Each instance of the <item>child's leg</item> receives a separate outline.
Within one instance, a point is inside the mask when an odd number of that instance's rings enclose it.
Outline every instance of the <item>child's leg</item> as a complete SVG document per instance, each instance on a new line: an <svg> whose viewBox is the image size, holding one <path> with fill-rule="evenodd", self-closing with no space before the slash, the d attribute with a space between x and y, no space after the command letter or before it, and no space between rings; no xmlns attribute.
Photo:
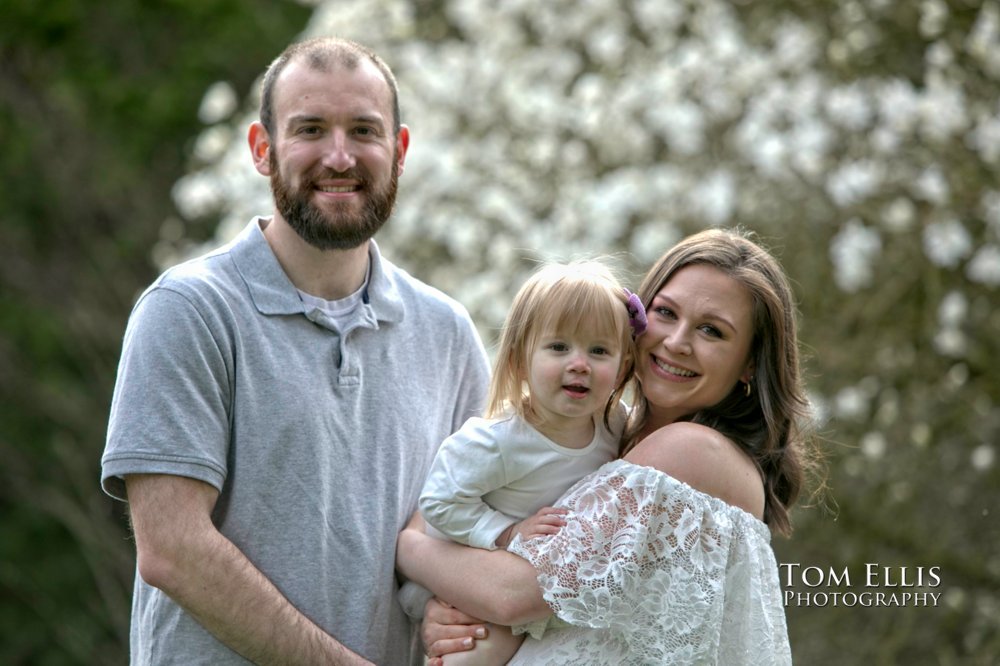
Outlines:
<svg viewBox="0 0 1000 666"><path fill-rule="evenodd" d="M400 588L397 598L405 613L413 620L418 622L423 619L425 606L426 604L433 595L433 593L419 585L411 581L407 581Z"/></svg>
<svg viewBox="0 0 1000 666"><path fill-rule="evenodd" d="M443 659L445 666L500 666L507 663L517 651L524 639L525 635L514 636L509 627L488 623L487 627L489 633L488 638L477 640L473 650L445 655Z"/></svg>

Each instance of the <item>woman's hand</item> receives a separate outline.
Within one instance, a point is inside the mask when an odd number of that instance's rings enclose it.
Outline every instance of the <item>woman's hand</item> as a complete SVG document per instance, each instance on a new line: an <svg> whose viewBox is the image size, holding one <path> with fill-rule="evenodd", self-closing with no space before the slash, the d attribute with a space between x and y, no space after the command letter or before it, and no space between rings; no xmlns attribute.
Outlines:
<svg viewBox="0 0 1000 666"><path fill-rule="evenodd" d="M430 659L429 666L439 666L442 662L440 657L447 654L470 650L475 647L475 639L487 638L487 630L480 620L466 614L434 597L427 602L421 630L421 637L425 652Z"/></svg>
<svg viewBox="0 0 1000 666"><path fill-rule="evenodd" d="M496 540L497 547L506 549L515 536L520 534L523 540L531 539L536 537L552 535L556 534L566 523L564 517L568 512L565 508L543 507L533 515L509 527L501 533Z"/></svg>

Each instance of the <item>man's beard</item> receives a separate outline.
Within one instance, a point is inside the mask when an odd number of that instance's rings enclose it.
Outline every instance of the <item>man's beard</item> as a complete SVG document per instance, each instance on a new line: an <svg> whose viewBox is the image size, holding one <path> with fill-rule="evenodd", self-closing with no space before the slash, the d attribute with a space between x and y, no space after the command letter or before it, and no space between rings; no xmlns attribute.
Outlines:
<svg viewBox="0 0 1000 666"><path fill-rule="evenodd" d="M355 248L372 238L390 216L394 206L398 184L398 165L394 151L390 180L384 188L375 189L369 179L363 173L337 174L320 174L306 178L298 189L293 190L282 177L275 153L272 149L269 160L271 173L270 182L277 210L288 224L310 245L321 250L342 250ZM311 199L314 191L313 182L324 177L349 177L360 182L365 198L362 210L357 213L351 213L347 202L330 206L331 211L325 212L315 205Z"/></svg>

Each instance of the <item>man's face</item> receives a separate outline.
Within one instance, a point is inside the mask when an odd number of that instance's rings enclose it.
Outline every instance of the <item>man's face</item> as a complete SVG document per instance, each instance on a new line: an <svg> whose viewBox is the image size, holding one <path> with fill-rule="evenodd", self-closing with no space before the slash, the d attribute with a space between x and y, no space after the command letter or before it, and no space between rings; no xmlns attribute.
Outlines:
<svg viewBox="0 0 1000 666"><path fill-rule="evenodd" d="M336 65L328 72L319 71L297 62L289 64L276 85L275 105L276 115L275 132L269 152L270 181L278 213L309 244L322 250L355 248L370 239L388 219L394 205L399 175L406 149L405 139L394 135L390 89L378 69L366 60L353 70Z"/></svg>

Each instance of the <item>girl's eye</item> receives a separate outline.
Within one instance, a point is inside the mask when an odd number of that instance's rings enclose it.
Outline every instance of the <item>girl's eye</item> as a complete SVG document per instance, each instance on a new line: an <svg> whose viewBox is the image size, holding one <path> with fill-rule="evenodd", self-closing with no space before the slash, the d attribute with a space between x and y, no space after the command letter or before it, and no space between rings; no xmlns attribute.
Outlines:
<svg viewBox="0 0 1000 666"><path fill-rule="evenodd" d="M719 329L714 326L707 324L701 327L705 333L713 337L722 338L722 333Z"/></svg>
<svg viewBox="0 0 1000 666"><path fill-rule="evenodd" d="M567 345L564 343L557 342L549 344L551 350L559 352L567 350Z"/></svg>
<svg viewBox="0 0 1000 666"><path fill-rule="evenodd" d="M602 347L596 347L591 350L591 353L598 355L604 355L609 353L609 352L606 348Z"/></svg>

